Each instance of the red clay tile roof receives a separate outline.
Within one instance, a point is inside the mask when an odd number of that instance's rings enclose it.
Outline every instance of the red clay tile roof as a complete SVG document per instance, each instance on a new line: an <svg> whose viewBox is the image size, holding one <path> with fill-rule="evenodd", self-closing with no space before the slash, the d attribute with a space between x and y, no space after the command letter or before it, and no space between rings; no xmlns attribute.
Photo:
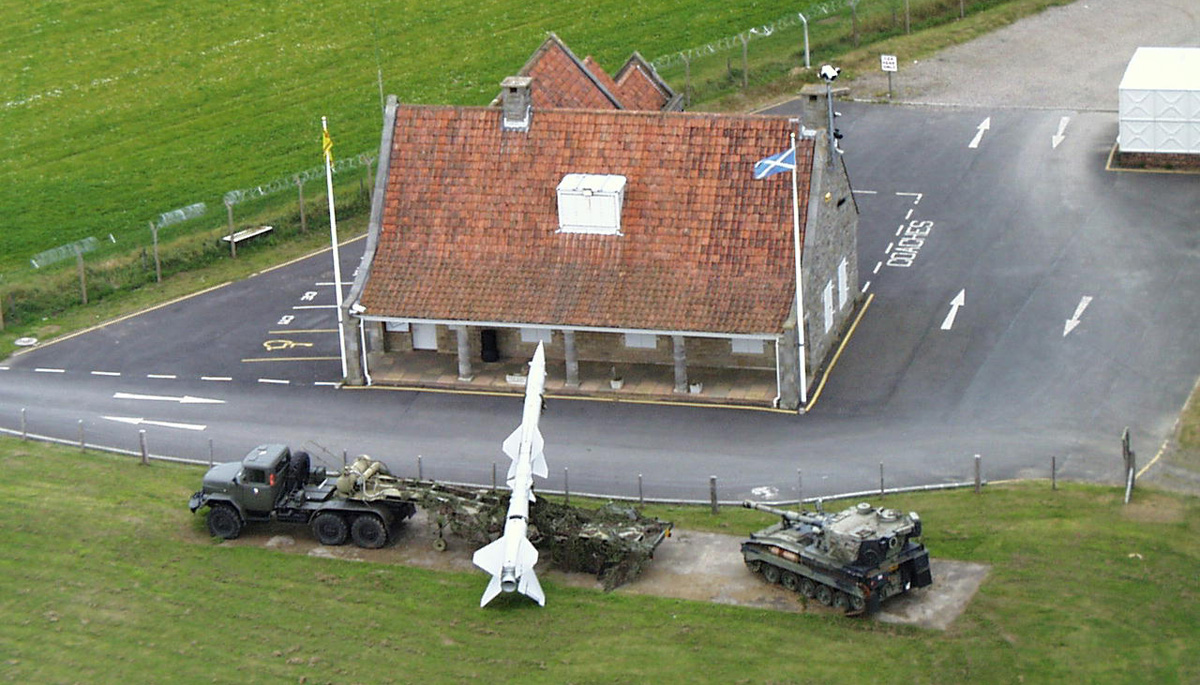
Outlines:
<svg viewBox="0 0 1200 685"><path fill-rule="evenodd" d="M360 301L372 316L721 333L775 333L781 331L792 302L795 277L792 244L791 183L788 173L754 181L751 166L760 158L786 149L794 126L782 117L607 111L534 110L529 132L502 131L499 108L398 107L378 248ZM627 176L621 236L558 233L556 187L566 173L619 174ZM800 140L800 217L806 216L812 140Z"/></svg>
<svg viewBox="0 0 1200 685"><path fill-rule="evenodd" d="M587 55L582 62L583 66L590 72L597 82L612 94L617 95L617 83L594 59L591 55ZM621 108L629 108L622 101Z"/></svg>
<svg viewBox="0 0 1200 685"><path fill-rule="evenodd" d="M662 110L668 103L674 94L645 61L635 52L618 73L614 91L624 108L638 110Z"/></svg>
<svg viewBox="0 0 1200 685"><path fill-rule="evenodd" d="M520 71L518 75L531 77L533 81L531 88L533 108L620 109L620 104L611 90L594 74L552 33ZM604 77L610 84L613 80L604 73Z"/></svg>

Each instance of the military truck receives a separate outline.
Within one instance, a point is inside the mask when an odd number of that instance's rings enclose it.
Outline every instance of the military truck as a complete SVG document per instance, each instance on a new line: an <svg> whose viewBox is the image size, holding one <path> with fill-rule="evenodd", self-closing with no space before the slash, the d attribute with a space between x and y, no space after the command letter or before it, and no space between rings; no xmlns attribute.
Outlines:
<svg viewBox="0 0 1200 685"><path fill-rule="evenodd" d="M750 535L741 548L746 565L770 583L781 583L788 589L854 616L877 611L884 599L932 584L928 552L920 540L923 525L915 512L904 514L892 509L876 508L865 502L836 513L787 511L760 503L745 501L743 506L780 516L780 522Z"/></svg>
<svg viewBox="0 0 1200 685"><path fill-rule="evenodd" d="M189 508L194 513L204 506L208 506L207 526L213 536L226 539L238 538L247 523L275 520L309 525L315 537L324 545L342 545L349 539L362 548L380 548L391 538L393 526L411 517L416 511L415 503L420 495L389 474L382 463L361 456L334 478L330 478L323 467L311 467L309 455L301 451L293 452L284 444L266 444L252 449L241 461L215 465L204 476L202 489L190 497Z"/></svg>

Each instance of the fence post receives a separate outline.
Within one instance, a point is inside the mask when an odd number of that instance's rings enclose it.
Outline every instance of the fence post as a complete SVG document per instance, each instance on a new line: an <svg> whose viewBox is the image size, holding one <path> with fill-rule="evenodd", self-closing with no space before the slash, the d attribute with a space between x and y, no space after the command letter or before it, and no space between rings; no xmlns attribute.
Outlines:
<svg viewBox="0 0 1200 685"><path fill-rule="evenodd" d="M978 495L981 493L981 455L977 454L974 457L974 493Z"/></svg>
<svg viewBox="0 0 1200 685"><path fill-rule="evenodd" d="M719 514L717 490L717 477L713 475L709 478L710 485L711 514L715 515Z"/></svg>
<svg viewBox="0 0 1200 685"><path fill-rule="evenodd" d="M305 208L303 188L303 182L298 174L294 179L298 189L300 220L300 231L303 233L307 231L306 215Z"/></svg>
<svg viewBox="0 0 1200 685"><path fill-rule="evenodd" d="M797 481L798 485L797 500L798 498L797 506L802 509L803 501L803 484L802 469L797 468Z"/></svg>
<svg viewBox="0 0 1200 685"><path fill-rule="evenodd" d="M82 419L78 419L78 424L79 446L81 452L85 450L85 444L84 423Z"/></svg>
<svg viewBox="0 0 1200 685"><path fill-rule="evenodd" d="M423 480L423 460L421 455L418 455L417 459L418 473L418 480Z"/></svg>
<svg viewBox="0 0 1200 685"><path fill-rule="evenodd" d="M343 449L342 453L343 467L343 472L348 463L348 459L347 450Z"/></svg>
<svg viewBox="0 0 1200 685"><path fill-rule="evenodd" d="M27 410L23 407L20 414L21 432L21 436L22 440L27 440L27 427L26 414Z"/></svg>
<svg viewBox="0 0 1200 685"><path fill-rule="evenodd" d="M1130 437L1130 431L1127 426L1123 432L1121 441L1122 447L1122 455L1126 472L1126 490L1124 499L1124 503L1128 504L1130 500L1132 492L1136 484L1136 457L1134 452L1131 448Z"/></svg>
<svg viewBox="0 0 1200 685"><path fill-rule="evenodd" d="M88 301L85 266L81 248L76 244L75 249L78 273L80 284L82 305L87 305Z"/></svg>
<svg viewBox="0 0 1200 685"><path fill-rule="evenodd" d="M743 33L739 36L742 43L742 60L743 64L742 87L744 91L748 86L748 39L746 34Z"/></svg>
<svg viewBox="0 0 1200 685"><path fill-rule="evenodd" d="M1051 460L1051 470L1052 490L1057 490L1056 481L1056 456L1052 455Z"/></svg>
<svg viewBox="0 0 1200 685"><path fill-rule="evenodd" d="M143 429L139 429L139 436L141 459L141 465L149 465L148 457L148 453L146 439L146 431Z"/></svg>
<svg viewBox="0 0 1200 685"><path fill-rule="evenodd" d="M213 440L211 437L208 441L209 451L209 468L211 469L214 464L214 445Z"/></svg>
<svg viewBox="0 0 1200 685"><path fill-rule="evenodd" d="M637 478L638 486L638 493L639 505L644 506L645 502L643 492L643 474L639 473Z"/></svg>
<svg viewBox="0 0 1200 685"><path fill-rule="evenodd" d="M161 284L161 267L158 238L158 227L154 221L149 222L152 235L152 239L156 278L156 282Z"/></svg>
<svg viewBox="0 0 1200 685"><path fill-rule="evenodd" d="M563 470L564 476L564 504L569 506L569 500L570 496L569 491L569 469L565 466Z"/></svg>
<svg viewBox="0 0 1200 685"><path fill-rule="evenodd" d="M685 79L684 102L685 107L690 107L691 82L690 73L690 59L684 54L683 59L685 67Z"/></svg>
<svg viewBox="0 0 1200 685"><path fill-rule="evenodd" d="M236 242L234 238L233 203L227 199L225 203L227 211L230 247L231 249L231 258L236 258Z"/></svg>
<svg viewBox="0 0 1200 685"><path fill-rule="evenodd" d="M497 488L497 466L495 461L493 461L492 466L492 492L495 492Z"/></svg>
<svg viewBox="0 0 1200 685"><path fill-rule="evenodd" d="M884 465L882 461L879 463L880 483L880 496L881 498L885 497L884 470Z"/></svg>

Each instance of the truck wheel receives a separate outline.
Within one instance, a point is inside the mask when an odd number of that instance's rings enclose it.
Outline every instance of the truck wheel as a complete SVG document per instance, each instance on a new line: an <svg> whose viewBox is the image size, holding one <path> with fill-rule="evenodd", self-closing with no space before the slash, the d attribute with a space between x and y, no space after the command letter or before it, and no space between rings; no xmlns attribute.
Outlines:
<svg viewBox="0 0 1200 685"><path fill-rule="evenodd" d="M292 454L290 466L290 478L295 487L303 487L308 481L310 470L310 457L308 453L303 451L298 451Z"/></svg>
<svg viewBox="0 0 1200 685"><path fill-rule="evenodd" d="M770 564L764 564L763 569L763 574L764 578L768 583L775 584L779 582L781 574L781 572L779 568Z"/></svg>
<svg viewBox="0 0 1200 685"><path fill-rule="evenodd" d="M794 592L798 591L800 583L800 578L795 573L788 571L784 571L781 576L782 585L788 590Z"/></svg>
<svg viewBox="0 0 1200 685"><path fill-rule="evenodd" d="M378 516L371 514L363 514L354 519L351 529L351 536L355 544L360 547L370 549L382 548L387 542L387 532L383 522Z"/></svg>
<svg viewBox="0 0 1200 685"><path fill-rule="evenodd" d="M833 599L833 592L831 588L825 585L819 585L816 590L816 598L823 606L831 606Z"/></svg>
<svg viewBox="0 0 1200 685"><path fill-rule="evenodd" d="M447 548L447 541L442 537L438 537L433 540L432 545L435 551L444 552Z"/></svg>
<svg viewBox="0 0 1200 685"><path fill-rule="evenodd" d="M864 598L851 595L849 598L850 613L859 614L863 613L866 607L866 603Z"/></svg>
<svg viewBox="0 0 1200 685"><path fill-rule="evenodd" d="M337 546L345 543L348 535L348 528L343 516L333 512L322 512L315 517L312 523L312 531L322 545Z"/></svg>
<svg viewBox="0 0 1200 685"><path fill-rule="evenodd" d="M844 612L848 610L850 605L849 598L844 592L836 591L833 597L833 606L838 609Z"/></svg>
<svg viewBox="0 0 1200 685"><path fill-rule="evenodd" d="M224 539L235 539L240 535L243 525L240 516L232 506L225 504L212 504L207 519L208 528L212 536Z"/></svg>

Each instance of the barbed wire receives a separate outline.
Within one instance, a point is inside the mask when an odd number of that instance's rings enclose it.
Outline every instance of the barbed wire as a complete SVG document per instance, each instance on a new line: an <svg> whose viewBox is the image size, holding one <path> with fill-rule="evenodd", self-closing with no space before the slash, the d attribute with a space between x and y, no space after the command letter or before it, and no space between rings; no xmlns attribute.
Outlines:
<svg viewBox="0 0 1200 685"><path fill-rule="evenodd" d="M160 214L158 221L156 223L158 229L204 215L207 208L206 203L202 202L198 202L188 206Z"/></svg>
<svg viewBox="0 0 1200 685"><path fill-rule="evenodd" d="M288 190L293 190L298 183L306 183L323 177L325 172L324 164L251 188L232 190L224 194L224 204L233 205L254 198L263 197ZM353 156L339 158L334 161L331 169L334 174L362 168L375 162L376 156L366 152Z"/></svg>
<svg viewBox="0 0 1200 685"><path fill-rule="evenodd" d="M94 237L88 237L83 239L47 250L34 255L30 260L33 267L38 268L84 253L92 251L98 248L100 242Z"/></svg>
<svg viewBox="0 0 1200 685"><path fill-rule="evenodd" d="M702 46L689 49L663 56L651 61L651 66L658 71L705 56L740 48L744 37L746 41L769 37L776 32L801 24L799 13L793 13L780 18L771 23L750 28L740 33L725 37ZM847 5L847 0L824 0L823 2L815 3L806 8L805 17L810 20L825 17Z"/></svg>

